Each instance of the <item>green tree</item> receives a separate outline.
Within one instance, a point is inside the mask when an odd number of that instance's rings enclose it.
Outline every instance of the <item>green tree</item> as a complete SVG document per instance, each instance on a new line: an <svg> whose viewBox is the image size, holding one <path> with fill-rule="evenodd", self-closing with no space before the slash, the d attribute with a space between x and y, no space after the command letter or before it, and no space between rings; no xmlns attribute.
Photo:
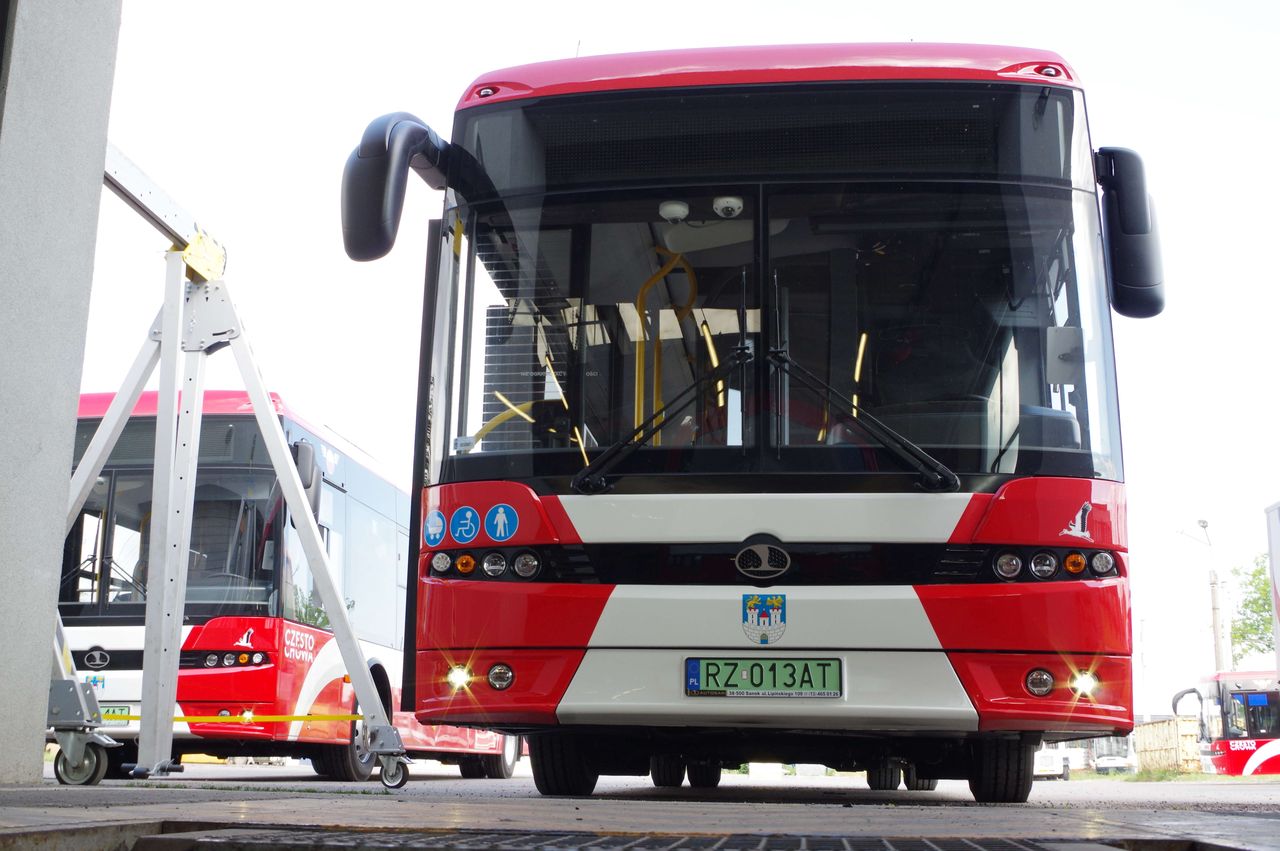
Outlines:
<svg viewBox="0 0 1280 851"><path fill-rule="evenodd" d="M1233 572L1239 597L1231 625L1231 633L1233 665L1249 654L1275 652L1273 624L1272 592L1268 556L1264 554L1256 557L1252 567L1236 567Z"/></svg>

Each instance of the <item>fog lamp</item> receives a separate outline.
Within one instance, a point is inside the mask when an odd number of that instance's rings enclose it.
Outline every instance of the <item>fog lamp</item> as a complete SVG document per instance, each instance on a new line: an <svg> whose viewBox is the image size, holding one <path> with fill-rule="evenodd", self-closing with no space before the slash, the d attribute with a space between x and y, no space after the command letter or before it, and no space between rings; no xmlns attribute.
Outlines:
<svg viewBox="0 0 1280 851"><path fill-rule="evenodd" d="M510 687L514 680L514 673L511 667L505 664L500 663L494 665L489 669L487 678L490 686L496 690L504 690Z"/></svg>
<svg viewBox="0 0 1280 851"><path fill-rule="evenodd" d="M452 561L449 555L443 552L437 552L432 557L430 561L432 569L439 573L447 572L452 565Z"/></svg>
<svg viewBox="0 0 1280 851"><path fill-rule="evenodd" d="M1012 553L1004 553L997 557L994 564L995 573L1005 579L1013 579L1019 574L1022 568L1022 561L1020 557Z"/></svg>
<svg viewBox="0 0 1280 851"><path fill-rule="evenodd" d="M219 717L228 717L231 715L230 711L226 709L222 709L217 713Z"/></svg>
<svg viewBox="0 0 1280 851"><path fill-rule="evenodd" d="M466 666L460 665L456 665L450 668L446 676L446 680L451 687L455 690L465 688L470 682L472 678L471 672Z"/></svg>
<svg viewBox="0 0 1280 851"><path fill-rule="evenodd" d="M1052 675L1049 671L1042 669L1034 669L1026 675L1025 685L1028 691L1035 696L1046 696L1051 692L1054 686L1054 679Z"/></svg>
<svg viewBox="0 0 1280 851"><path fill-rule="evenodd" d="M1099 680L1091 671L1082 671L1075 674L1070 681L1071 688L1079 695L1083 697L1087 697L1092 695L1099 685Z"/></svg>

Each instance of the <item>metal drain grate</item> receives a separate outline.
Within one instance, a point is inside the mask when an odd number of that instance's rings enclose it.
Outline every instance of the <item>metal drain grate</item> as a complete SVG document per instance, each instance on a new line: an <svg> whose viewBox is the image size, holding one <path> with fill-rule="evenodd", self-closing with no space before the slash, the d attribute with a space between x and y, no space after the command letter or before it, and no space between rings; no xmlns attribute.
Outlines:
<svg viewBox="0 0 1280 851"><path fill-rule="evenodd" d="M272 830L259 832L241 829L154 837L154 846L144 841L135 847L140 851L170 847L164 840L183 840L182 848L194 851L264 851L318 851L324 849L443 849L513 851L621 851L815 851L1056 851L1077 843L1054 841L1051 847L1029 840L989 839L945 839L775 835L692 836L686 835L613 835L588 833L522 832L377 832ZM1082 848L1098 848L1096 843L1079 843Z"/></svg>

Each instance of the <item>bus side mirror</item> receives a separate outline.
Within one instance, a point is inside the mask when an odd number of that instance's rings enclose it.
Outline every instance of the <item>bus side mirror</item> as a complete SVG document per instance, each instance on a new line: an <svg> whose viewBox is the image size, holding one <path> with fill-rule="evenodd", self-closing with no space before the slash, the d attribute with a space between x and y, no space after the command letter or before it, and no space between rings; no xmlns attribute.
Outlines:
<svg viewBox="0 0 1280 851"><path fill-rule="evenodd" d="M445 184L443 166L448 145L430 128L411 114L400 112L378 117L368 125L358 146L348 158L343 174L341 198L341 213L344 247L350 259L360 261L375 260L386 255L394 244L403 207L409 168L413 169L432 189L442 189Z"/></svg>
<svg viewBox="0 0 1280 851"><path fill-rule="evenodd" d="M1100 148L1096 158L1098 180L1103 190L1103 235L1107 251L1112 306L1122 315L1137 318L1151 317L1160 313L1164 305L1163 274L1155 212L1148 196L1142 159L1133 151L1121 148Z"/></svg>
<svg viewBox="0 0 1280 851"><path fill-rule="evenodd" d="M291 452L313 516L318 520L319 516L323 477L316 458L315 448L310 442L298 441L291 445Z"/></svg>
<svg viewBox="0 0 1280 851"><path fill-rule="evenodd" d="M1195 695L1200 704L1197 708L1199 735L1199 741L1208 741L1209 737L1203 714L1203 699L1197 688L1189 688L1181 691L1174 695L1172 702L1173 717L1178 718L1178 705L1183 698L1189 695Z"/></svg>

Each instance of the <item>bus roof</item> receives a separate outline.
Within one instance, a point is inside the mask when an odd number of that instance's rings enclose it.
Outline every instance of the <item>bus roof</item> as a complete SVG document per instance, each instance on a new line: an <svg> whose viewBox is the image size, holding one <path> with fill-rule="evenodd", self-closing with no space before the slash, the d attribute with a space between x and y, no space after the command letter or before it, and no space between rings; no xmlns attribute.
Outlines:
<svg viewBox="0 0 1280 851"><path fill-rule="evenodd" d="M204 395L203 413L216 415L235 414L251 414L253 410L252 404L246 391L208 390ZM116 393L87 393L80 396L78 418L96 418L104 416ZM144 391L131 414L131 416L156 416L158 396L157 391ZM277 394L271 392L270 397L276 414L292 416Z"/></svg>
<svg viewBox="0 0 1280 851"><path fill-rule="evenodd" d="M464 93L458 109L508 100L576 93L677 87L859 80L936 80L1006 82L1021 81L1045 85L1078 86L1075 74L1057 53L1018 47L982 45L905 43L901 44L843 44L730 47L648 52L576 58L531 64L494 71L479 77Z"/></svg>

